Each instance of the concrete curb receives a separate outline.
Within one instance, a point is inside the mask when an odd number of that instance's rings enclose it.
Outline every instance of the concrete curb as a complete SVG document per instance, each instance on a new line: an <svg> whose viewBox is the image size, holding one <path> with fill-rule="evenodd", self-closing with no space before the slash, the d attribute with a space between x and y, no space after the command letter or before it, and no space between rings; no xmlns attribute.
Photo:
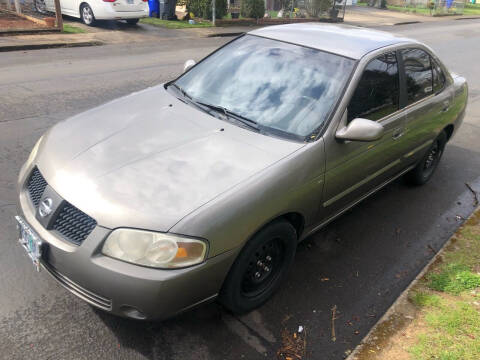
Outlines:
<svg viewBox="0 0 480 360"><path fill-rule="evenodd" d="M358 360L365 346L374 344L373 336L381 326L392 318L397 308L403 303L408 300L408 295L410 291L425 275L433 264L437 262L443 255L447 247L452 244L452 240L460 229L468 220L476 215L480 211L480 207L477 207L472 213L446 242L438 252L434 256L409 285L400 295L384 314L370 330L353 351L345 360Z"/></svg>
<svg viewBox="0 0 480 360"><path fill-rule="evenodd" d="M219 32L220 33L212 33L205 36L208 37L234 37L239 36L243 34L245 34L245 32L227 32L223 33Z"/></svg>
<svg viewBox="0 0 480 360"><path fill-rule="evenodd" d="M480 19L480 16L469 16L471 17L465 16L467 17L455 18L455 20L476 20Z"/></svg>
<svg viewBox="0 0 480 360"><path fill-rule="evenodd" d="M97 40L92 41L70 42L57 42L34 44L20 44L4 45L0 45L0 52L16 51L35 50L53 48L81 47L90 46L97 46L104 45L104 43Z"/></svg>
<svg viewBox="0 0 480 360"><path fill-rule="evenodd" d="M412 24L423 23L420 21L407 21L405 22L401 22L395 23L392 25L396 26L401 25L407 25Z"/></svg>
<svg viewBox="0 0 480 360"><path fill-rule="evenodd" d="M57 28L40 28L32 29L27 28L25 29L20 28L18 29L4 29L0 30L0 37L8 36L38 34L56 34L61 32L61 29Z"/></svg>

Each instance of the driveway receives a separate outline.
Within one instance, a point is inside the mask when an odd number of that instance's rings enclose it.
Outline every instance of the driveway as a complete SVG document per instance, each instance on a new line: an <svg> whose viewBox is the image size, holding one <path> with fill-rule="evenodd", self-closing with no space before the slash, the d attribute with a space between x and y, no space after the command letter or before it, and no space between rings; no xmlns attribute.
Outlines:
<svg viewBox="0 0 480 360"><path fill-rule="evenodd" d="M16 241L16 230L13 222L16 174L36 140L45 129L66 117L120 96L167 80L180 73L184 59L202 57L229 39L209 38L186 39L181 42L147 42L72 49L58 49L4 53L0 59L0 205L0 353L6 359L219 359L274 359L284 340L303 326L301 340L305 338L307 359L343 359L365 334L473 209L473 196L464 183L480 190L480 68L475 67L480 51L477 45L480 30L475 20L408 25L393 28L405 35L424 40L436 50L451 69L467 76L470 84L470 103L464 125L446 149L444 157L432 181L424 187L411 188L398 181L385 188L300 245L294 267L286 283L270 302L247 316L239 317L232 316L213 303L162 323L145 323L116 318L94 309L68 293L44 273L37 274ZM337 308L335 324L336 342L331 339L331 308ZM381 28L391 32L391 26Z"/></svg>

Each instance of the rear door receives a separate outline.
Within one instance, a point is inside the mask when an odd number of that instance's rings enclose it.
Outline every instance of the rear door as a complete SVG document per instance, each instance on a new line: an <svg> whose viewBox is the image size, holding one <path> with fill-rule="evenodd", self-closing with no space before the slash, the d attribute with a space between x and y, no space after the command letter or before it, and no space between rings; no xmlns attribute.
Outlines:
<svg viewBox="0 0 480 360"><path fill-rule="evenodd" d="M363 118L379 122L383 125L385 132L382 138L374 142L338 141L333 134L326 140L326 171L323 209L319 217L324 217L343 209L363 197L370 191L401 171L403 164L401 160L404 149L402 138L405 121L404 113L400 108L400 79L397 55L396 51L390 51L371 60L365 67L361 78L347 108L347 113L344 117L344 123L339 126L345 126L355 118Z"/></svg>
<svg viewBox="0 0 480 360"><path fill-rule="evenodd" d="M448 123L455 114L455 109L451 108L452 96L452 90L447 81L444 71L437 60L434 59L426 50L419 48L407 48L399 51L402 57L401 61L404 69L407 98L405 136L405 143L409 150L404 157L408 163L413 163L419 160L425 152L428 147L442 129L445 123Z"/></svg>

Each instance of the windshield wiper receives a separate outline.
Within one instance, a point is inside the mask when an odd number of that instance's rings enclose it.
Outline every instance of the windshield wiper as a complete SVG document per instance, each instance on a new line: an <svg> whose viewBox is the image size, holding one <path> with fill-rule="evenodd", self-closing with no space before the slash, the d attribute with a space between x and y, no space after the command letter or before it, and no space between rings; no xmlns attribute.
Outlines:
<svg viewBox="0 0 480 360"><path fill-rule="evenodd" d="M226 116L228 119L228 117L233 118L238 121L245 125L246 125L258 131L260 130L258 123L253 120L250 119L229 110L221 106L219 106L202 102L196 101L194 101L198 104L206 107L215 111L220 112Z"/></svg>
<svg viewBox="0 0 480 360"><path fill-rule="evenodd" d="M181 87L174 82L175 83L172 83L168 86L172 86L180 92L184 97L189 99L192 100L192 97Z"/></svg>
<svg viewBox="0 0 480 360"><path fill-rule="evenodd" d="M228 114L226 108L219 106L202 102L198 101L196 101L197 104L222 113L223 114L227 117L228 117Z"/></svg>

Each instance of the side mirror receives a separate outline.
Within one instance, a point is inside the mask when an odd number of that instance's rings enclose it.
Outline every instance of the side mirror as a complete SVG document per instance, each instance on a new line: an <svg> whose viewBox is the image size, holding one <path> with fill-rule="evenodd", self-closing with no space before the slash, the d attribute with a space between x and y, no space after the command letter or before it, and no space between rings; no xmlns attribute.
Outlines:
<svg viewBox="0 0 480 360"><path fill-rule="evenodd" d="M383 126L380 123L366 119L360 118L355 118L345 127L337 131L336 136L337 139L345 140L358 141L363 141L365 142L378 140L383 136L384 130Z"/></svg>
<svg viewBox="0 0 480 360"><path fill-rule="evenodd" d="M194 60L191 59L187 60L184 64L184 72L188 71L191 67L192 67L197 63Z"/></svg>

